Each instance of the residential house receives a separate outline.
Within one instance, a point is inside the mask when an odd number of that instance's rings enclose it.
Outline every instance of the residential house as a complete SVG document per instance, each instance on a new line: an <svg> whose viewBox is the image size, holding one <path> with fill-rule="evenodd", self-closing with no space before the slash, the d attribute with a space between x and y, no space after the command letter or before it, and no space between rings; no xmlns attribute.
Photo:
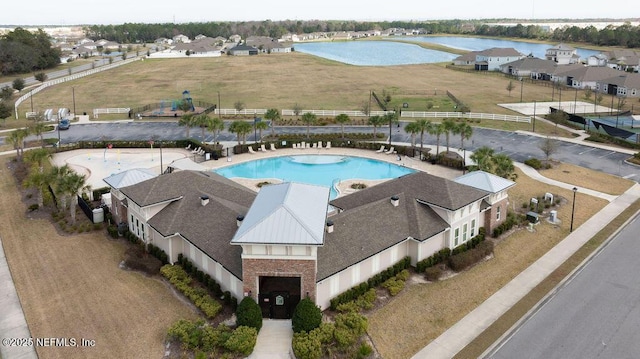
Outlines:
<svg viewBox="0 0 640 359"><path fill-rule="evenodd" d="M483 172L475 172L453 181L421 172L411 174L329 201L329 188L292 182L265 186L257 193L215 173L181 170L123 186L128 175L109 179L113 196L119 202L117 210L121 218L125 218L129 230L145 242L154 244L166 252L170 262L176 262L180 253L238 298L249 295L258 301L265 317L288 318L300 297L310 297L323 309L327 308L332 298L391 266L408 255L414 264L443 248L453 248L462 245L474 237L483 226L489 231L505 221L508 199L507 191L514 183Z"/></svg>
<svg viewBox="0 0 640 359"><path fill-rule="evenodd" d="M475 65L475 69L479 71L495 71L500 69L500 65L514 61L525 57L525 55L512 48L493 48L485 50L476 53Z"/></svg>
<svg viewBox="0 0 640 359"><path fill-rule="evenodd" d="M353 39L353 34L350 32L344 31L340 31L342 32L337 32L333 34L332 39L338 41L350 40Z"/></svg>
<svg viewBox="0 0 640 359"><path fill-rule="evenodd" d="M620 73L618 75L598 81L597 88L599 92L623 97L634 98L640 97L640 74L636 73Z"/></svg>
<svg viewBox="0 0 640 359"><path fill-rule="evenodd" d="M587 58L586 62L587 66L591 66L602 67L607 66L608 59L606 55L605 55L601 53L600 54L592 55Z"/></svg>
<svg viewBox="0 0 640 359"><path fill-rule="evenodd" d="M240 43L241 39L242 39L240 35L236 34L229 36L229 41L236 44Z"/></svg>
<svg viewBox="0 0 640 359"><path fill-rule="evenodd" d="M545 57L547 60L551 60L561 65L571 64L578 63L580 59L576 49L568 45L561 43L551 48L547 49L545 53Z"/></svg>
<svg viewBox="0 0 640 359"><path fill-rule="evenodd" d="M545 60L529 56L526 57L512 62L506 63L500 66L500 71L513 76L533 78L543 80L549 80L556 69L557 65L553 60Z"/></svg>
<svg viewBox="0 0 640 359"><path fill-rule="evenodd" d="M192 41L186 36L182 34L178 34L180 35L177 35L172 38L174 44L175 43L188 43Z"/></svg>
<svg viewBox="0 0 640 359"><path fill-rule="evenodd" d="M217 41L215 39L207 37L199 37L201 38L188 43L178 43L170 49L169 54L174 56L166 56L166 53L157 55L152 57L174 57L177 55L183 56L206 57L216 57L222 55L221 47L217 45Z"/></svg>
<svg viewBox="0 0 640 359"><path fill-rule="evenodd" d="M246 45L242 44L240 44L230 48L227 52L228 54L234 56L241 56L258 55L259 51L256 47Z"/></svg>
<svg viewBox="0 0 640 359"><path fill-rule="evenodd" d="M476 55L481 52L479 51L472 51L465 54L459 56L452 61L454 65L460 66L469 65L475 65L476 57Z"/></svg>
<svg viewBox="0 0 640 359"><path fill-rule="evenodd" d="M640 50L628 49L617 49L601 53L602 55L606 57L608 61L607 66L619 70L633 72L639 72L640 70L638 64L640 56Z"/></svg>
<svg viewBox="0 0 640 359"><path fill-rule="evenodd" d="M558 66L550 81L574 88L581 89L588 87L592 89L598 89L597 85L599 81L613 77L618 76L620 72L607 67L590 67L578 64Z"/></svg>
<svg viewBox="0 0 640 359"><path fill-rule="evenodd" d="M265 53L289 53L292 49L290 43L280 42L269 37L261 36L252 36L247 38L245 44L257 48L260 52Z"/></svg>

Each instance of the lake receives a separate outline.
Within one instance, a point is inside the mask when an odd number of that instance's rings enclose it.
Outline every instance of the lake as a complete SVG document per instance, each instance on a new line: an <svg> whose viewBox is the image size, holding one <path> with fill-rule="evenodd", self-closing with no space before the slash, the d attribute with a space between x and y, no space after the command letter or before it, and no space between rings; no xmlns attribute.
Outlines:
<svg viewBox="0 0 640 359"><path fill-rule="evenodd" d="M557 43L551 44L527 43L529 42L506 40L485 38L437 36L431 37L426 36L424 37L403 37L403 39L419 42L424 42L442 45L457 49L472 51L479 51L495 47L502 48L513 48L526 55L533 54L535 57L544 59L546 50L558 44ZM577 48L578 55L583 59L599 53L599 51Z"/></svg>
<svg viewBox="0 0 640 359"><path fill-rule="evenodd" d="M383 66L416 64L446 62L452 61L457 55L440 51L425 49L417 45L387 41L346 41L344 42L326 42L298 43L294 44L295 51L301 52L336 61L348 64L360 66Z"/></svg>
<svg viewBox="0 0 640 359"><path fill-rule="evenodd" d="M394 39L433 43L467 51L476 51L488 49L493 47L514 48L527 56L531 53L538 58L544 58L546 49L554 46L557 44L541 44L518 41L483 38L437 36L431 37L392 37L387 40L373 41L316 42L308 43L298 43L294 44L295 51L297 51L348 64L360 66L385 66L432 63L450 62L459 55L441 51L426 49L416 45L392 41ZM577 48L578 54L584 59L591 55L598 54L598 51Z"/></svg>

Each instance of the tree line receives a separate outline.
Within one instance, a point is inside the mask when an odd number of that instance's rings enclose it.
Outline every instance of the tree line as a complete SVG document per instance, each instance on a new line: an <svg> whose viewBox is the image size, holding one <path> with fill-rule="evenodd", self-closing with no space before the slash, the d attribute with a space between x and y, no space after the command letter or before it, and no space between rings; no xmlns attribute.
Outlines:
<svg viewBox="0 0 640 359"><path fill-rule="evenodd" d="M34 71L39 71L56 67L60 62L60 58L61 54L59 49L52 47L51 38L41 29L35 32L31 32L19 27L0 37L0 74L7 75L27 73Z"/></svg>
<svg viewBox="0 0 640 359"><path fill-rule="evenodd" d="M277 21L265 20L263 21L229 22L196 22L176 24L170 23L147 24L139 23L127 23L120 25L92 25L84 28L86 36L95 40L103 38L121 43L148 43L162 37L167 38L180 34L193 38L200 34L211 37L221 36L227 38L236 33L244 38L251 36L268 36L274 38L279 38L288 33L300 34L304 33L323 32L380 30L392 28L417 29L430 34L450 34L507 37L565 42L578 42L601 46L619 46L632 48L640 47L640 26L631 26L628 22L620 26L610 25L600 30L591 25L584 28L569 25L549 31L542 26L518 24L514 26L489 25L479 20L466 21L458 20L426 21L422 22L408 21L389 21L369 22L349 21L293 20Z"/></svg>

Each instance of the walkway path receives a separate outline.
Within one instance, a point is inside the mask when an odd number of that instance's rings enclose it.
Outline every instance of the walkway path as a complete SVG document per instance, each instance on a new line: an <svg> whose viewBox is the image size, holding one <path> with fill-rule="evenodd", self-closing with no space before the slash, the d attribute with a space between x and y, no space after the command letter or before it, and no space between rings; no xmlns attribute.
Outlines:
<svg viewBox="0 0 640 359"><path fill-rule="evenodd" d="M4 342L8 338L20 338L25 339L31 337L30 332L22 308L3 249L1 237L0 240L0 337L4 341L0 345L0 358L25 359L37 358L34 346L11 346Z"/></svg>
<svg viewBox="0 0 640 359"><path fill-rule="evenodd" d="M474 310L412 357L416 359L437 358L452 358L533 289L619 214L640 198L640 183L635 185L612 201L600 211L575 230L548 252Z"/></svg>
<svg viewBox="0 0 640 359"><path fill-rule="evenodd" d="M262 327L259 333L253 353L247 359L289 359L294 357L291 353L291 346L293 335L292 325L291 320L278 320L264 319Z"/></svg>

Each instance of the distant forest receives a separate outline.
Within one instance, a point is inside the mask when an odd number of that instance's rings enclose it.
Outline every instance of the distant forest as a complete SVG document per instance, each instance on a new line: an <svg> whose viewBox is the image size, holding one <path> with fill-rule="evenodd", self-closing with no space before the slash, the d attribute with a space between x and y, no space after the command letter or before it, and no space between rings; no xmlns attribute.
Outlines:
<svg viewBox="0 0 640 359"><path fill-rule="evenodd" d="M7 75L42 70L56 67L60 62L60 51L56 48L51 47L51 38L40 29L36 34L21 28L17 28L4 36L0 36L0 74Z"/></svg>
<svg viewBox="0 0 640 359"><path fill-rule="evenodd" d="M377 22L335 21L267 21L233 22L209 22L176 24L170 23L150 24L127 23L120 25L93 25L84 28L86 36L95 40L103 38L121 43L148 43L162 37L171 38L176 35L182 34L192 38L200 34L211 37L221 36L227 38L234 34L238 34L245 38L249 36L266 36L278 38L287 33L297 34L319 32L382 30L392 28L421 29L430 34L478 35L543 40L558 42L575 42L601 46L618 46L632 48L640 48L640 26L632 26L628 23L620 26L610 26L599 30L592 26L584 28L568 25L550 32L537 25L496 26L461 20L450 20L430 22L409 22L405 21Z"/></svg>

